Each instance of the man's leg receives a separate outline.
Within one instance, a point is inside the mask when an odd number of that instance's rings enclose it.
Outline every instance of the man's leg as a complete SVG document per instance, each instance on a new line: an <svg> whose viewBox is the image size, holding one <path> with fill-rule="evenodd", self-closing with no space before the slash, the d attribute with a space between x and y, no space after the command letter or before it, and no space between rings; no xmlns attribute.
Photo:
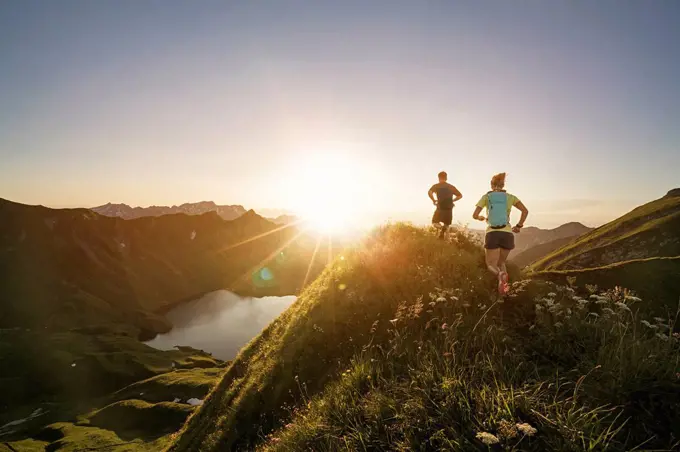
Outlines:
<svg viewBox="0 0 680 452"><path fill-rule="evenodd" d="M487 268L496 276L498 276L500 272L498 266L500 251L500 247L495 249L486 249L486 260Z"/></svg>
<svg viewBox="0 0 680 452"><path fill-rule="evenodd" d="M443 224L440 233L440 238L444 238L445 235L448 229L452 223L452 210L440 210L440 218Z"/></svg>

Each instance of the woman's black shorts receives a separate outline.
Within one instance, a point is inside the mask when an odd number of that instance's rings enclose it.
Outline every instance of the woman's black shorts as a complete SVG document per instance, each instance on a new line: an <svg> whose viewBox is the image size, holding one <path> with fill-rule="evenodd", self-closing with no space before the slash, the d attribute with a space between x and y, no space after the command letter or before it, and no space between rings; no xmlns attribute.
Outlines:
<svg viewBox="0 0 680 452"><path fill-rule="evenodd" d="M496 249L500 248L508 250L512 250L515 246L514 239L514 235L512 232L500 231L488 231L485 236L485 245L484 245L486 249Z"/></svg>

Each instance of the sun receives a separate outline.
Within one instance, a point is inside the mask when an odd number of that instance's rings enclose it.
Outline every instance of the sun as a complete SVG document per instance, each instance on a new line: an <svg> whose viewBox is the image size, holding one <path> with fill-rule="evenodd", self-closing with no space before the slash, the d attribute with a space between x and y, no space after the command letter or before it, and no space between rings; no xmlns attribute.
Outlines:
<svg viewBox="0 0 680 452"><path fill-rule="evenodd" d="M362 210L366 207L364 193L370 189L362 176L362 167L359 162L350 158L346 155L334 153L322 153L305 159L295 169L289 183L290 197L295 211L310 228L320 233L333 234L338 234L359 223Z"/></svg>

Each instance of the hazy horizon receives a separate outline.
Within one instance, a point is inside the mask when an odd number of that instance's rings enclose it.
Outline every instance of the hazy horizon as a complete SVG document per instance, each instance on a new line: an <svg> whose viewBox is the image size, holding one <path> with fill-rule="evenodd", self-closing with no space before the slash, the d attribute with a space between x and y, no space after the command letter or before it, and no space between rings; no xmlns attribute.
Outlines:
<svg viewBox="0 0 680 452"><path fill-rule="evenodd" d="M456 209L455 220L468 224L475 203L486 190L492 173L507 171L509 191L519 196L531 211L527 225L549 228L571 221L598 226L680 185L680 136L677 125L680 114L680 3L657 1L514 3L497 1L420 3L397 1L218 3L95 2L79 1L44 2L25 1L0 4L0 159L0 197L23 203L60 207L92 207L111 202L142 206L204 201L294 212L324 197L306 195L342 185L343 193L331 202L352 210L356 221L372 223L398 219L427 224L433 209L425 193L442 169L465 196Z"/></svg>

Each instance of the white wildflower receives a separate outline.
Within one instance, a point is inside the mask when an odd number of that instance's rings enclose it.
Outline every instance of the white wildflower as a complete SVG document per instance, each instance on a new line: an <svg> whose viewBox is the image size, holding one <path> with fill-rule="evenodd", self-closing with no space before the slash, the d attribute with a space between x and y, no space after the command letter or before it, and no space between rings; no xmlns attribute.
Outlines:
<svg viewBox="0 0 680 452"><path fill-rule="evenodd" d="M666 319L659 317L654 317L654 319L657 323L661 323L665 324L666 320Z"/></svg>
<svg viewBox="0 0 680 452"><path fill-rule="evenodd" d="M553 325L558 328L559 328L563 326L563 323L561 322L557 322Z"/></svg>
<svg viewBox="0 0 680 452"><path fill-rule="evenodd" d="M530 424L526 423L517 423L516 425L517 429L525 435L528 436L532 436L536 434L537 433L537 429L531 426Z"/></svg>
<svg viewBox="0 0 680 452"><path fill-rule="evenodd" d="M591 299L596 300L600 297L599 296L595 294L592 294L588 297Z"/></svg>
<svg viewBox="0 0 680 452"><path fill-rule="evenodd" d="M450 299L453 301L458 301L459 299L459 298L455 296L451 296Z"/></svg>
<svg viewBox="0 0 680 452"><path fill-rule="evenodd" d="M656 333L656 336L664 341L668 341L669 339L669 338L666 334L660 333Z"/></svg>
<svg viewBox="0 0 680 452"><path fill-rule="evenodd" d="M605 314L610 315L614 315L614 311L610 308L603 308L602 311Z"/></svg>
<svg viewBox="0 0 680 452"><path fill-rule="evenodd" d="M572 314L572 310L569 308L567 308L566 313L569 316L573 315Z"/></svg>
<svg viewBox="0 0 680 452"><path fill-rule="evenodd" d="M594 312L592 312L587 315L592 316L594 317L597 318L599 317L599 314Z"/></svg>
<svg viewBox="0 0 680 452"><path fill-rule="evenodd" d="M543 306L539 304L537 304L535 305L535 309L537 312L541 312L543 310Z"/></svg>
<svg viewBox="0 0 680 452"><path fill-rule="evenodd" d="M610 302L611 301L608 297L604 296L596 295L595 298L596 304L605 304ZM592 296L591 297L592 299Z"/></svg>
<svg viewBox="0 0 680 452"><path fill-rule="evenodd" d="M641 323L645 326L650 328L653 326L648 321L643 319L642 321L641 319Z"/></svg>
<svg viewBox="0 0 680 452"><path fill-rule="evenodd" d="M557 304L551 305L548 310L553 314L558 313L561 311L561 306L558 302Z"/></svg>
<svg viewBox="0 0 680 452"><path fill-rule="evenodd" d="M437 302L445 302L447 301L445 297L444 297L441 296L436 299Z"/></svg>
<svg viewBox="0 0 680 452"><path fill-rule="evenodd" d="M556 293L552 292L551 292L547 294L549 298L550 297L554 297L552 298L556 297Z"/></svg>
<svg viewBox="0 0 680 452"><path fill-rule="evenodd" d="M485 444L487 445L491 445L499 443L499 439L494 435L490 433L486 432L479 432L476 434L476 438L480 440Z"/></svg>
<svg viewBox="0 0 680 452"><path fill-rule="evenodd" d="M618 302L614 304L616 305L615 306L620 309L626 311L630 312L630 308L624 303L622 302Z"/></svg>
<svg viewBox="0 0 680 452"><path fill-rule="evenodd" d="M625 297L626 302L627 301L634 302L640 302L641 300L640 298L633 296L628 295L628 296Z"/></svg>

